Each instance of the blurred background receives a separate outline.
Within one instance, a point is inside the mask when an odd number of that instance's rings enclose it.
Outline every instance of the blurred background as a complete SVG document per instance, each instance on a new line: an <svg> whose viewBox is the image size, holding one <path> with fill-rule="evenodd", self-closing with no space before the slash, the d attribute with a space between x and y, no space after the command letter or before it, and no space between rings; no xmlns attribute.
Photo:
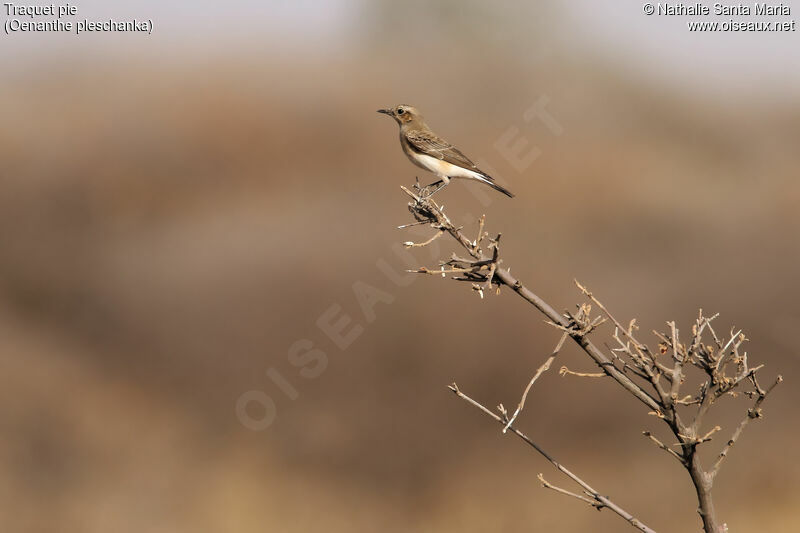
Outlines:
<svg viewBox="0 0 800 533"><path fill-rule="evenodd" d="M454 248L443 238L430 248L398 253L398 243L430 236L430 228L395 229L411 220L399 185L430 179L402 156L394 122L374 110L400 103L417 105L435 130L505 181L518 196L512 200L460 181L439 194L450 215L471 230L484 212L489 232L502 232L504 264L559 310L581 301L572 279L587 284L622 321L639 318L642 340L674 318L687 334L699 308L720 315L716 329L744 328L751 360L763 362L765 380L781 372L787 381L764 403L765 418L749 427L717 478L716 507L732 531L796 532L800 524L800 465L790 458L797 439L800 230L800 50L797 33L689 33L685 17L644 16L640 2L336 1L310 2L80 2L76 19L153 19L153 34L3 34L0 49L0 356L1 360L0 521L3 531L45 532L306 531L628 531L621 519L540 488L536 474L568 487L548 463L445 389L451 381L488 406L512 405L559 337L540 315L508 291L481 300L468 287L433 277L403 277L402 269L435 265ZM700 531L692 485L682 468L640 436L643 429L661 430L639 404L606 381L558 377L558 366L594 372L585 355L570 345L534 389L518 425L575 472L658 531ZM325 353L326 366L298 367L289 350L299 341ZM741 399L723 406L721 445L747 407ZM355 333L343 349L318 325L321 319ZM372 315L363 311L353 287L381 290Z"/></svg>

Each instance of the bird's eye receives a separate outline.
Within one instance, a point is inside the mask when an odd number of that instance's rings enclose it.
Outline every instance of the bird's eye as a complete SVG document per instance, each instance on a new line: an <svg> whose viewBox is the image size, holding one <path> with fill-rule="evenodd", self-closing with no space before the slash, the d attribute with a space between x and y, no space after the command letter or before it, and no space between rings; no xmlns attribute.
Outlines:
<svg viewBox="0 0 800 533"><path fill-rule="evenodd" d="M401 108L400 107L397 111L397 114L400 115L404 114L405 112L405 110Z"/></svg>

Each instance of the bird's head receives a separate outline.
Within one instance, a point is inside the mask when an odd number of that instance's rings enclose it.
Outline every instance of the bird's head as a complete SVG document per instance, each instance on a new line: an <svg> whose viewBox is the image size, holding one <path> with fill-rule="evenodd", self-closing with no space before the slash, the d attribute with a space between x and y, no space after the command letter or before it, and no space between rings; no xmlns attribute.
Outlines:
<svg viewBox="0 0 800 533"><path fill-rule="evenodd" d="M377 112L391 116L401 125L417 120L422 120L422 117L418 110L413 106L401 104L389 109L381 109Z"/></svg>

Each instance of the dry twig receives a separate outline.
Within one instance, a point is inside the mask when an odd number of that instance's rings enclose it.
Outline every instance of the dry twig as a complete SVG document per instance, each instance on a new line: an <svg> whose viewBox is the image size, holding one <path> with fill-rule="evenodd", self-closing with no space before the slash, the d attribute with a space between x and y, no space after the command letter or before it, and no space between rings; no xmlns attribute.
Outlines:
<svg viewBox="0 0 800 533"><path fill-rule="evenodd" d="M631 514L620 507L605 496L601 495L587 483L556 460L522 432L512 426L507 426L510 430L540 454L558 470L579 485L591 499L582 497L578 495L556 487L544 481L540 474L539 478L547 487L576 497L598 509L607 508L641 531L651 533L656 533ZM449 387L457 396L480 410L505 426L507 419L496 414L475 400L460 391L457 385L453 383Z"/></svg>

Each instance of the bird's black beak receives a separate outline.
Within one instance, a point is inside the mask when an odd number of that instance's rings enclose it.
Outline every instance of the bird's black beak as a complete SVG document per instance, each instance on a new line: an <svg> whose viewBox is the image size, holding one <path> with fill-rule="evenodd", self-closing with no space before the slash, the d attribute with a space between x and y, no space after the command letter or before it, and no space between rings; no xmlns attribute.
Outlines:
<svg viewBox="0 0 800 533"><path fill-rule="evenodd" d="M389 115L393 115L393 111L390 109L380 109L376 112Z"/></svg>

